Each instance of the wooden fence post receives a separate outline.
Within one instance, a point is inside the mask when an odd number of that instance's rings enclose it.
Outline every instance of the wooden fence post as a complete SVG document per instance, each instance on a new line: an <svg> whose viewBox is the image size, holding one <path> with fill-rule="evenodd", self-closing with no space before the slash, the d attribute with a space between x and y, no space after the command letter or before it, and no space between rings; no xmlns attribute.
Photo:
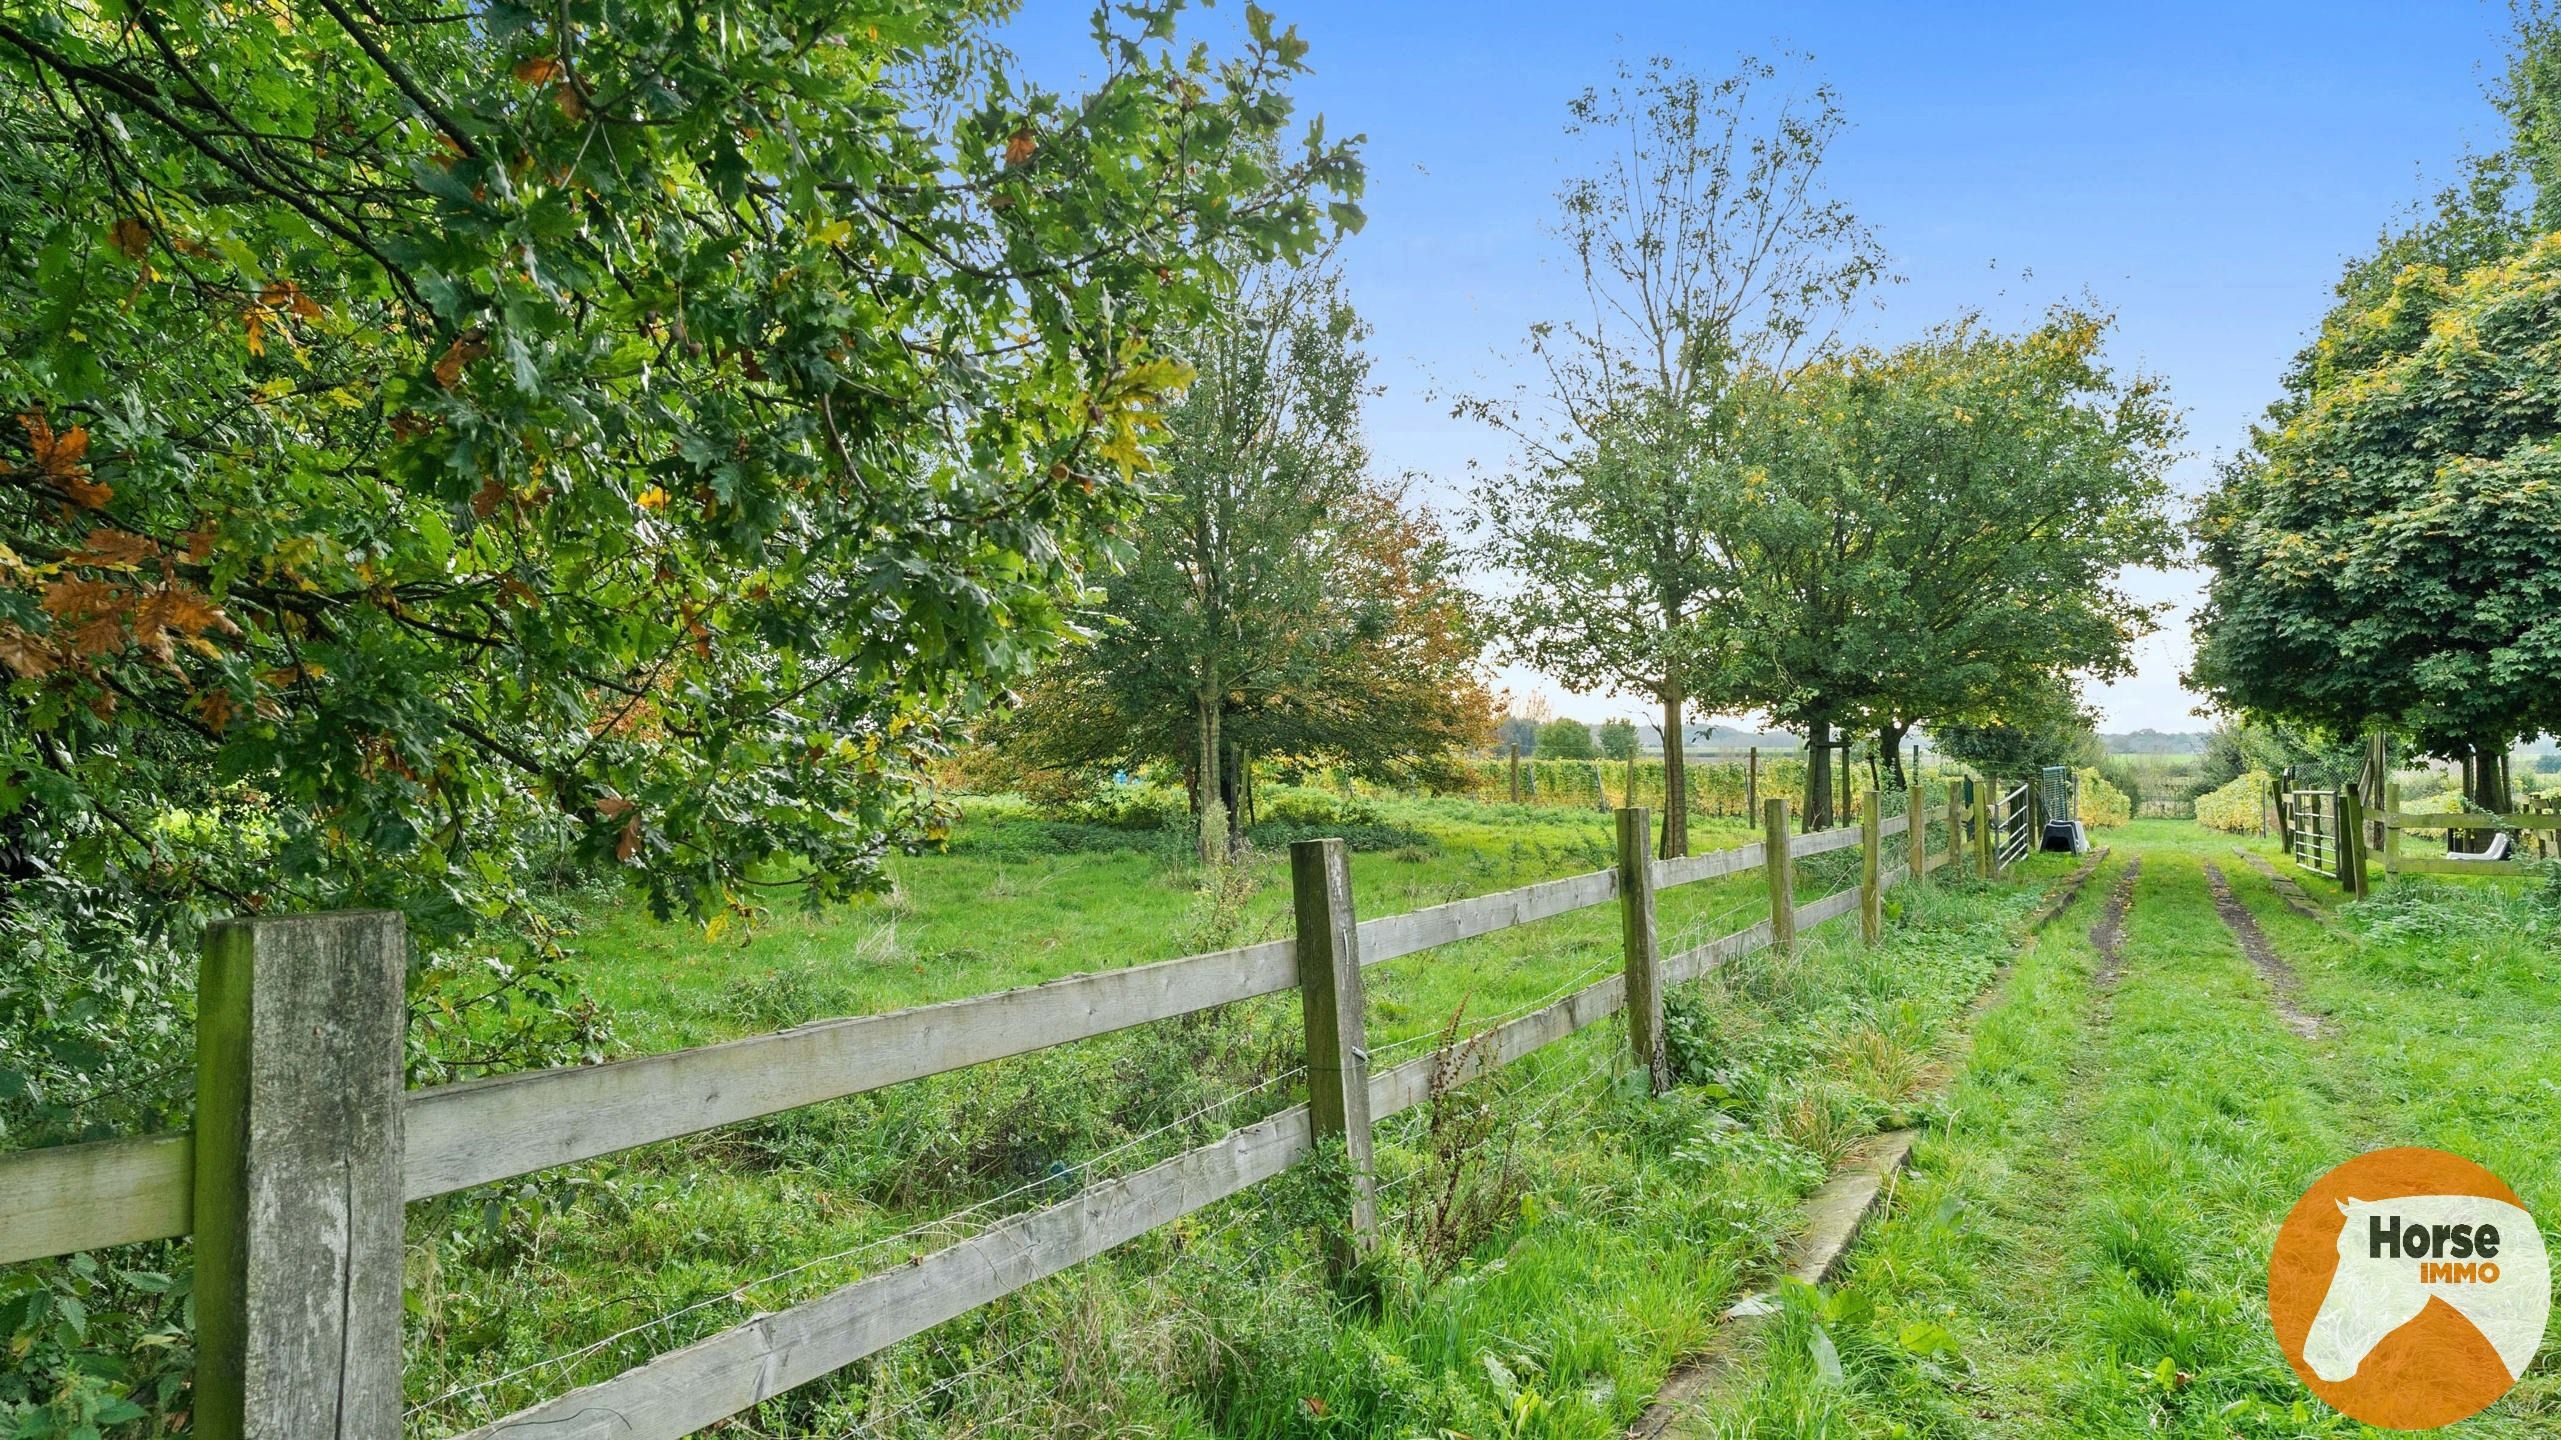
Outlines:
<svg viewBox="0 0 2561 1440"><path fill-rule="evenodd" d="M1916 882L1925 880L1929 866L1927 843L1927 824L1926 791L1915 782L1906 792L1905 813L1907 822L1908 880Z"/></svg>
<svg viewBox="0 0 2561 1440"><path fill-rule="evenodd" d="M197 1351L193 1433L203 1440L398 1440L403 1426L403 1063L406 943L400 915L378 911L225 921L207 931L200 968L193 1209Z"/></svg>
<svg viewBox="0 0 2561 1440"><path fill-rule="evenodd" d="M1986 784L1978 787L1975 800L1975 833L1976 865L1978 877L1987 880L1994 874L1992 829L1995 811L1994 785Z"/></svg>
<svg viewBox="0 0 2561 1440"><path fill-rule="evenodd" d="M1958 866L1963 865L1965 842L1964 815L1964 802L1957 782L1952 778L1948 788L1947 800L1948 864Z"/></svg>
<svg viewBox="0 0 2561 1440"><path fill-rule="evenodd" d="M2343 884L2352 896L2362 898L2370 892L2366 872L2366 837L2364 827L2364 810L2357 783L2351 781L2343 790L2338 828L2341 833L2341 854L2340 873Z"/></svg>
<svg viewBox="0 0 2561 1440"><path fill-rule="evenodd" d="M1747 752L1746 817L1759 814L1757 746L1749 748Z"/></svg>
<svg viewBox="0 0 2561 1440"><path fill-rule="evenodd" d="M1659 945L1650 838L1650 813L1646 808L1630 806L1616 811L1618 875L1626 981L1626 1012L1631 1050L1637 1064L1647 1072L1650 1093L1660 1095L1670 1088L1670 1071L1665 1047Z"/></svg>
<svg viewBox="0 0 2561 1440"><path fill-rule="evenodd" d="M1375 1242L1377 1215L1363 983L1346 849L1340 838L1297 841L1291 847L1298 983L1303 1011L1311 1132L1318 1142L1338 1137L1343 1144L1349 1189L1347 1227L1328 1238L1328 1261L1338 1279L1368 1254Z"/></svg>
<svg viewBox="0 0 2561 1440"><path fill-rule="evenodd" d="M1791 950L1795 937L1794 870L1791 843L1789 803L1785 797L1772 797L1763 803L1765 864L1770 896L1773 945L1782 951Z"/></svg>
<svg viewBox="0 0 2561 1440"><path fill-rule="evenodd" d="M1882 920L1881 897L1881 798L1878 789L1868 788L1861 796L1861 930L1864 943L1873 947L1881 938Z"/></svg>
<svg viewBox="0 0 2561 1440"><path fill-rule="evenodd" d="M2382 816L2382 849L2385 875L2390 876L2394 874L2399 857L2400 833L2395 822L2400 808L2400 787L2397 781L2386 781L2383 788Z"/></svg>

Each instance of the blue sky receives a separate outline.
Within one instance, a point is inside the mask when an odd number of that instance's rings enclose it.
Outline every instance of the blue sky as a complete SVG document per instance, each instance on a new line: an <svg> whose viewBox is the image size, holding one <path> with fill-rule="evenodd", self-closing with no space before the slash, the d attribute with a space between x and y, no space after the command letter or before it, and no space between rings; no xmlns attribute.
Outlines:
<svg viewBox="0 0 2561 1440"><path fill-rule="evenodd" d="M1575 168L1562 128L1565 100L1625 59L1661 52L1719 74L1740 54L1805 54L1796 76L1833 85L1852 123L1831 157L1831 187L1877 229L1903 281L1857 321L1852 338L1894 342L1969 307L2020 324L2056 300L2093 298L2120 316L2113 358L2162 377L2188 417L2188 451L2175 476L2192 493L2276 393L2277 376L2322 313L2338 270L2408 206L2452 177L2465 150L2496 148L2500 124L2482 94L2505 49L2506 8L2496 3L2077 5L1344 3L1270 0L1313 46L1299 102L1336 132L1367 134L1369 224L1343 254L1386 392L1368 413L1380 469L1422 473L1424 499L1462 520L1467 462L1501 463L1505 446L1432 396L1510 387L1530 323L1565 313L1574 289L1547 226L1559 180ZM2187 654L2184 607L2140 652L2136 678L2091 692L2111 728L2202 729L2176 679ZM1065 82L1078 70L1089 9L1068 0L1031 0L1009 38L1044 77ZM1636 700L1572 696L1532 673L1503 670L1506 687L1547 692L1560 712L1593 719L1640 712ZM2133 576L2141 594L2186 605L2197 591L2192 573ZM1241 3L1187 16L1187 27L1213 42L1242 31Z"/></svg>

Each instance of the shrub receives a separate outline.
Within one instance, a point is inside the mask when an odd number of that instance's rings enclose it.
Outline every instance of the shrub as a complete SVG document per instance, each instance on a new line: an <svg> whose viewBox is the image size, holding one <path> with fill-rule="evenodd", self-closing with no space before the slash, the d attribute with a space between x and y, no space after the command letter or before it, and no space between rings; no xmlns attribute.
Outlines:
<svg viewBox="0 0 2561 1440"><path fill-rule="evenodd" d="M2078 773L2079 785L2077 805L2079 819L2089 828L2112 828L2126 823L2132 818L2132 799L2128 793L2112 783L2096 768L2083 768Z"/></svg>
<svg viewBox="0 0 2561 1440"><path fill-rule="evenodd" d="M2209 828L2234 834L2255 833L2264 824L2266 799L2272 780L2264 770L2249 770L2219 788L2196 797L2195 808L2197 821Z"/></svg>

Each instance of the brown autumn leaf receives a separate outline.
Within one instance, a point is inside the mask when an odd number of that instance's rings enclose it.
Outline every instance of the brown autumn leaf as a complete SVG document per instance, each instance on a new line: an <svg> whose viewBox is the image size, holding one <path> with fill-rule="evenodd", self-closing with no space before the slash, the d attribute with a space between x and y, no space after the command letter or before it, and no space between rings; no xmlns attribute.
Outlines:
<svg viewBox="0 0 2561 1440"><path fill-rule="evenodd" d="M457 337L434 365L433 373L440 386L449 390L458 385L464 366L488 355L488 346L480 331L472 330Z"/></svg>
<svg viewBox="0 0 2561 1440"><path fill-rule="evenodd" d="M196 698L196 709L207 727L217 735L224 732L234 711L233 700L227 691L216 689L203 692Z"/></svg>
<svg viewBox="0 0 2561 1440"><path fill-rule="evenodd" d="M119 613L126 608L131 592L115 584L76 576L64 575L57 578L48 585L40 603L45 611L57 620L78 621L102 614Z"/></svg>
<svg viewBox="0 0 2561 1440"><path fill-rule="evenodd" d="M1038 146L1037 138L1029 128L1025 127L1016 131L1008 138L1003 153L1004 163L1008 166L1017 166L1028 162L1036 153Z"/></svg>
<svg viewBox="0 0 2561 1440"><path fill-rule="evenodd" d="M124 217L115 221L108 231L111 245L130 259L139 261L147 254L151 243L152 233L147 223L137 217Z"/></svg>
<svg viewBox="0 0 2561 1440"><path fill-rule="evenodd" d="M600 817L609 820L623 817L635 809L634 802L619 796L608 795L599 799L595 807Z"/></svg>
<svg viewBox="0 0 2561 1440"><path fill-rule="evenodd" d="M125 626L120 618L110 615L101 615L82 622L69 638L72 654L84 657L110 654L123 648L126 638Z"/></svg>
<svg viewBox="0 0 2561 1440"><path fill-rule="evenodd" d="M538 87L558 80L565 74L565 68L555 56L534 56L518 61L513 68L513 75L521 84Z"/></svg>
<svg viewBox="0 0 2561 1440"><path fill-rule="evenodd" d="M509 496L503 483L494 475L485 479L483 483L470 498L470 506L476 517L485 520L495 513Z"/></svg>
<svg viewBox="0 0 2561 1440"><path fill-rule="evenodd" d="M122 570L134 570L145 560L158 553L159 546L149 538L127 531L103 526L91 529L81 548L68 557L70 564Z"/></svg>
<svg viewBox="0 0 2561 1440"><path fill-rule="evenodd" d="M635 812L628 818L617 842L615 852L618 862L629 862L639 849L641 830L641 817Z"/></svg>
<svg viewBox="0 0 2561 1440"><path fill-rule="evenodd" d="M554 94L555 105L565 117L573 121L584 120L588 113L588 106L584 96L575 85L564 83L556 87Z"/></svg>
<svg viewBox="0 0 2561 1440"><path fill-rule="evenodd" d="M9 622L0 621L0 662L20 676L27 678L38 678L58 668L58 660L42 640Z"/></svg>
<svg viewBox="0 0 2561 1440"><path fill-rule="evenodd" d="M42 412L25 412L19 417L26 430L31 451L41 471L50 478L58 479L75 474L83 467L89 437L85 427L75 426L57 435Z"/></svg>

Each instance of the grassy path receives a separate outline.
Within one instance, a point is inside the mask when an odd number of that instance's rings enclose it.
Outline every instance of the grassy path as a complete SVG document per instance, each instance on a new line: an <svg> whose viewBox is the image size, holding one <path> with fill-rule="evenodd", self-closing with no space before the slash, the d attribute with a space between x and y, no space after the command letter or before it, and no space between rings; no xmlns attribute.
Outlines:
<svg viewBox="0 0 2561 1440"><path fill-rule="evenodd" d="M2548 937L2513 919L2359 907L2360 925L2328 926L2289 910L2265 876L2210 865L2231 847L2189 827L2139 826L2119 832L2109 870L2023 954L1978 1029L1973 1052L1891 1213L1870 1229L1832 1290L1791 1293L1753 1381L1683 1426L1693 1436L2294 1436L2368 1433L2312 1401L2284 1364L2264 1319L2264 1259L2283 1214L2312 1178L2355 1152L2384 1143L2443 1144L2503 1171L2550 1224L2556 1074L2547 1057L2557 964ZM2561 1434L2561 1400L2547 1358L2514 1395L2458 1430L2481 1437Z"/></svg>

